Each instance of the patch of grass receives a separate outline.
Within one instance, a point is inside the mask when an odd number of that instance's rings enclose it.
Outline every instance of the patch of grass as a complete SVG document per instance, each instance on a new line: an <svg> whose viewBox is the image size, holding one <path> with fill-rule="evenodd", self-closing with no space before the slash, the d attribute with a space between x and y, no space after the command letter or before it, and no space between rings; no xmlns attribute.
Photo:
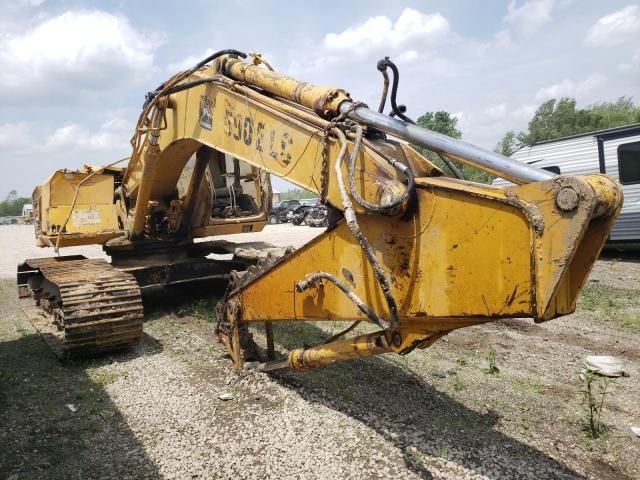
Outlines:
<svg viewBox="0 0 640 480"><path fill-rule="evenodd" d="M102 369L95 369L89 370L87 372L89 376L97 385L101 386L105 386L114 383L117 379L121 377L121 374L117 372L112 370Z"/></svg>
<svg viewBox="0 0 640 480"><path fill-rule="evenodd" d="M515 380L514 385L517 388L523 391L530 392L536 394L541 393L544 388L540 382L535 379L531 378L523 378Z"/></svg>
<svg viewBox="0 0 640 480"><path fill-rule="evenodd" d="M467 385L466 385L464 381L460 376L456 374L453 379L452 386L455 391L461 391L465 389Z"/></svg>
<svg viewBox="0 0 640 480"><path fill-rule="evenodd" d="M215 309L217 303L217 299L211 298L202 298L195 301L191 306L191 314L200 319L208 323L212 323L215 319L216 314Z"/></svg>
<svg viewBox="0 0 640 480"><path fill-rule="evenodd" d="M609 287L596 284L589 284L583 288L582 292L578 300L578 308L596 314L597 318L607 321L611 321L618 322L622 327L636 330L640 330L640 314L638 311L640 304L638 297L639 291L632 289L625 289Z"/></svg>
<svg viewBox="0 0 640 480"><path fill-rule="evenodd" d="M622 316L621 323L623 327L628 328L634 330L640 330L640 314L626 314Z"/></svg>
<svg viewBox="0 0 640 480"><path fill-rule="evenodd" d="M599 287L591 285L586 285L583 289L580 296L578 300L578 306L586 310L591 311L595 311L599 304L598 293Z"/></svg>

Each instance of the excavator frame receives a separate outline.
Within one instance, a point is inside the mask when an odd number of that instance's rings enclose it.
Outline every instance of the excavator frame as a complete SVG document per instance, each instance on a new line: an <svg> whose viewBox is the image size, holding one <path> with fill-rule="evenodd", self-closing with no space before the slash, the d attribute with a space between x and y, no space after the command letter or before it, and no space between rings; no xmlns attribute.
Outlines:
<svg viewBox="0 0 640 480"><path fill-rule="evenodd" d="M286 367L301 370L345 360L392 352L405 355L416 348L425 348L454 329L503 318L526 317L543 322L575 311L576 299L612 227L623 201L620 186L606 175L557 176L417 126L395 105L395 82L392 97L393 118L353 100L344 89L319 87L278 74L257 53L247 62L243 53L226 49L211 56L189 70L177 74L148 95L132 141L133 151L126 170L122 171L110 205L118 222L111 231L102 224L81 233L68 234L65 221L55 232L39 230L41 243L60 246L100 242L113 259L113 267L134 276L136 264L144 272L150 262L161 269L193 260L187 252L198 245L193 238L262 229L271 199L266 174L276 175L319 194L331 213L328 230L299 250L221 269L229 279L228 291L218 305L216 333L238 368L251 366L266 370ZM264 188L260 212L252 216L202 222L194 221L194 212L203 200L203 172L212 157L225 155L250 166ZM344 339L351 327L325 345L293 349L284 360L274 360L272 324L281 321L337 321L368 322L380 327L373 333ZM500 188L449 177L404 142L414 143L440 154L449 163L452 158L513 181L514 187ZM19 281L24 296L33 296L58 309L65 303L33 282L34 274L45 280L48 274L30 262ZM247 325L263 321L268 337L268 359L260 358ZM195 153L196 159L188 190L181 198L173 193L184 166ZM99 332L90 340L99 345L103 334ZM388 60L381 67L391 66L397 81L395 66ZM67 208L69 218L76 205Z"/></svg>

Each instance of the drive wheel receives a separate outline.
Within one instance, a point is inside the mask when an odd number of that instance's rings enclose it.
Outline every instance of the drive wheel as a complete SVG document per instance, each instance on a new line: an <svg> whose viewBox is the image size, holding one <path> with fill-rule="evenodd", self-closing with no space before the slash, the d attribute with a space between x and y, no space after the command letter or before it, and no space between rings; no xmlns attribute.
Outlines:
<svg viewBox="0 0 640 480"><path fill-rule="evenodd" d="M271 224L278 224L279 222L277 216L272 214L268 218L268 223Z"/></svg>

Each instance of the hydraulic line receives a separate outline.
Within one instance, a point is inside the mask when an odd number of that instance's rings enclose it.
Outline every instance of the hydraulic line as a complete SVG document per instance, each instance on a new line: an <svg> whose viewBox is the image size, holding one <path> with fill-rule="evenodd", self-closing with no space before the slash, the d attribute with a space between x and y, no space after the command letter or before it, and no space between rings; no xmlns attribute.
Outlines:
<svg viewBox="0 0 640 480"><path fill-rule="evenodd" d="M393 80L390 99L393 114L397 116L404 121L413 124L417 123L405 115L401 108L396 104L396 98L399 82L399 71L396 65L387 56L385 58L379 61L377 65L378 70L386 74L386 68L389 67L393 72Z"/></svg>
<svg viewBox="0 0 640 480"><path fill-rule="evenodd" d="M381 73L383 77L383 88L380 102L378 110L379 113L384 113L384 109L386 102L388 93L389 83L389 77L385 67L381 67L380 62L378 64L378 69Z"/></svg>
<svg viewBox="0 0 640 480"><path fill-rule="evenodd" d="M402 204L409 199L409 197L415 188L415 178L411 169L406 165L394 159L378 149L365 139L364 141L366 145L377 153L396 169L406 176L408 180L407 188L401 196L389 203L378 205L370 203L363 199L357 191L355 183L355 163L360 147L362 140L362 126L355 124L355 138L352 152L349 158L348 168L349 174L349 182L350 192L358 204L369 210L376 212L380 212L392 209Z"/></svg>
<svg viewBox="0 0 640 480"><path fill-rule="evenodd" d="M381 288L389 309L390 319L391 326L397 326L397 306L394 298L391 292L389 281L374 253L371 246L358 225L356 216L344 182L341 166L344 158L347 152L347 140L345 135L340 128L335 127L331 130L338 138L341 144L341 148L334 165L337 180L344 209L344 217L346 222L352 233L359 243L365 254L373 270L375 276Z"/></svg>
<svg viewBox="0 0 640 480"><path fill-rule="evenodd" d="M456 178L460 179L464 179L464 177L457 167L455 165L446 155L442 154L438 154L441 159L449 169L454 175Z"/></svg>
<svg viewBox="0 0 640 480"><path fill-rule="evenodd" d="M246 58L247 54L234 49L226 49L215 52L199 62L190 69L178 74L179 80L175 77L157 87L154 91L147 94L143 109L144 109L161 93L166 94L165 90L167 86L174 85L183 79L188 77L211 61L223 55L234 55L242 58Z"/></svg>
<svg viewBox="0 0 640 480"><path fill-rule="evenodd" d="M348 289L346 285L343 282L333 275L323 271L319 271L312 274L300 281L296 283L296 289L299 293L303 292L309 288L322 280L326 280L332 283L346 295L358 308L358 309L376 324L382 328L385 328L385 322L374 313L355 293ZM349 331L340 333L340 336L348 332Z"/></svg>
<svg viewBox="0 0 640 480"><path fill-rule="evenodd" d="M322 343L326 345L333 342L341 337L345 335L357 327L361 322L360 320L353 322L350 326L336 334L331 337L324 342Z"/></svg>

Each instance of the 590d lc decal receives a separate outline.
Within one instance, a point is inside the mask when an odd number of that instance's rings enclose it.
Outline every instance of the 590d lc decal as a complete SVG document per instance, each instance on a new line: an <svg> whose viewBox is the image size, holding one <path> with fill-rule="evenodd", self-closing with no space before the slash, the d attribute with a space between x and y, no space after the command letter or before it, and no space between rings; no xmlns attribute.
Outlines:
<svg viewBox="0 0 640 480"><path fill-rule="evenodd" d="M235 113L230 105L226 107L224 115L224 126L225 134L229 137L248 146L255 144L256 151L261 152L265 151L265 147L267 147L267 154L274 159L279 161L287 166L291 161L291 155L288 148L293 144L293 137L287 132L278 133L274 128L269 130L268 135L265 134L265 125L262 121L258 121L255 127L253 118Z"/></svg>

